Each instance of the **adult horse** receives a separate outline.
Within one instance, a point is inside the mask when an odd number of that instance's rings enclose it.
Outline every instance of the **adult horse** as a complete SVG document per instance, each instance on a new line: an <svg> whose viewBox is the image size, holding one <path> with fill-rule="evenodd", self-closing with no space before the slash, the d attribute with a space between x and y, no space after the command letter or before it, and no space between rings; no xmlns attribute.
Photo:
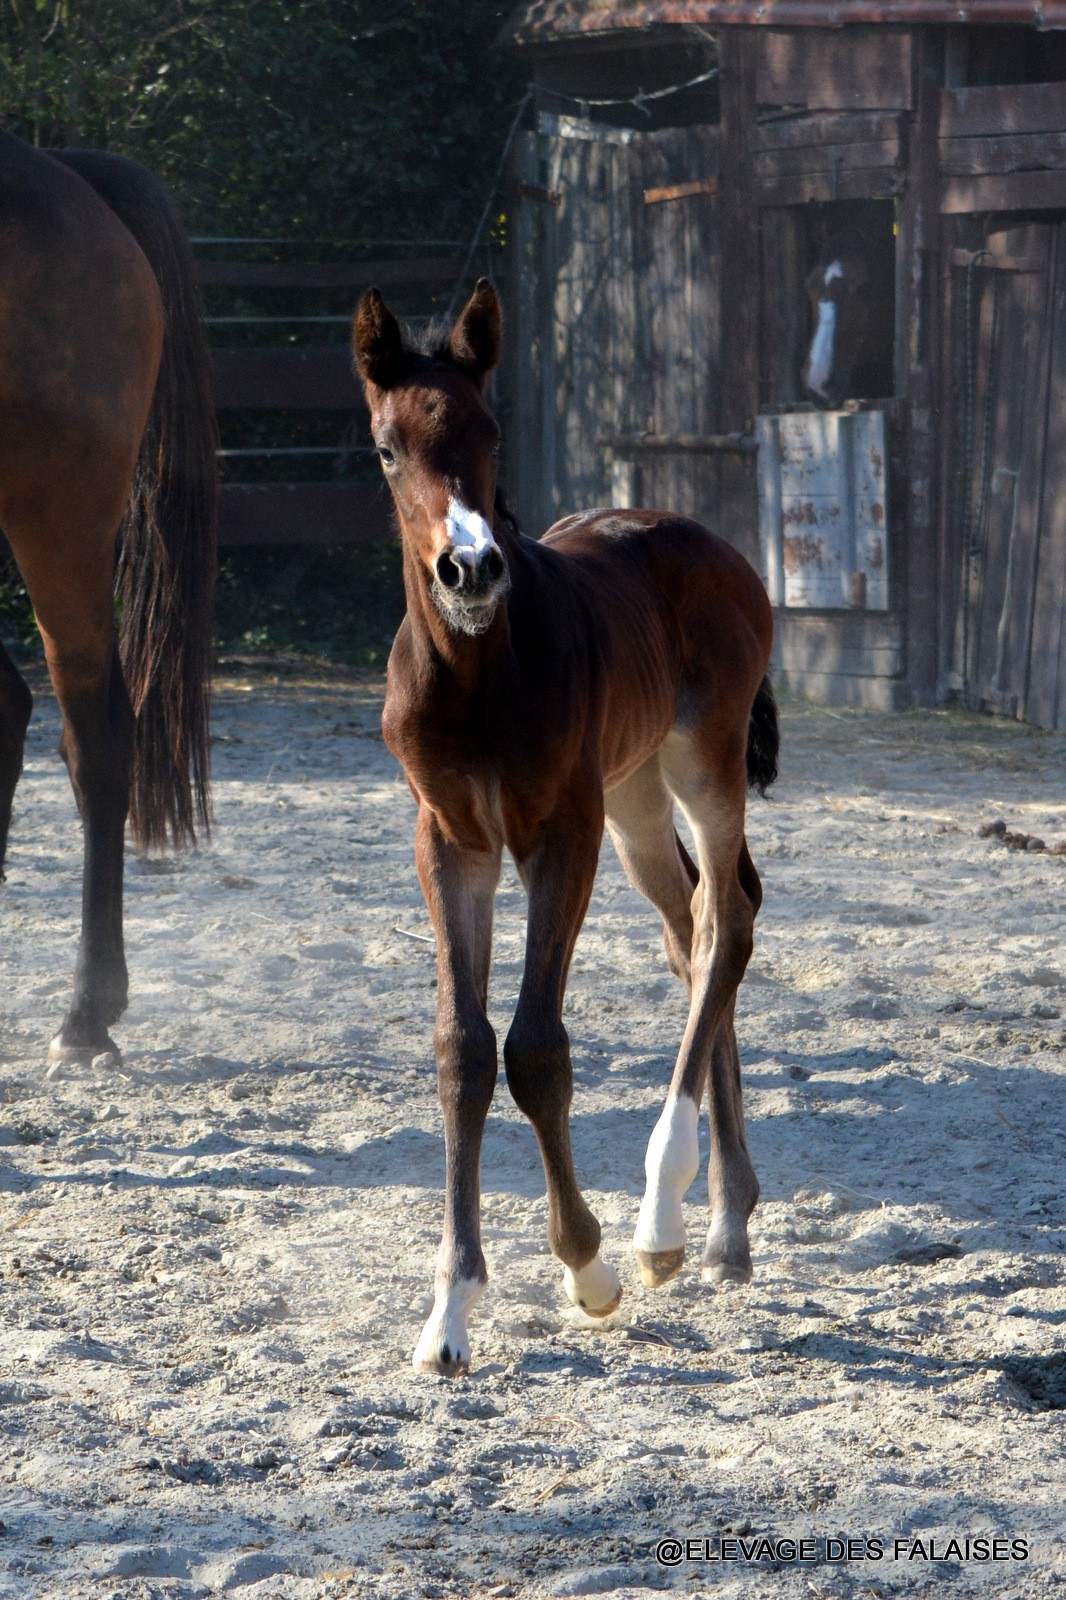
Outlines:
<svg viewBox="0 0 1066 1600"><path fill-rule="evenodd" d="M893 394L894 268L891 237L880 245L859 229L851 229L824 247L805 284L812 311L812 334L803 372L804 385L824 406L837 407L847 398L881 399Z"/></svg>
<svg viewBox="0 0 1066 1600"><path fill-rule="evenodd" d="M207 684L214 570L215 430L191 252L175 212L157 180L130 160L91 152L44 152L0 132L0 523L31 598L63 719L62 748L84 829L82 926L70 1008L49 1050L52 1059L81 1059L116 1048L107 1031L126 1007L128 982L122 931L123 837L129 811L135 840L143 847L190 841L207 820ZM32 702L28 687L0 644L0 876Z"/></svg>
<svg viewBox="0 0 1066 1600"><path fill-rule="evenodd" d="M777 724L767 672L773 620L763 585L739 553L692 521L652 511L595 511L564 519L539 543L521 536L497 494L498 430L483 397L499 352L500 308L493 288L483 279L447 337L422 351L411 349L376 289L362 299L353 326L354 351L369 405L374 439L394 497L402 539L407 611L390 656L383 728L418 803L416 862L438 941L437 1058L446 1147L445 1223L433 1309L414 1354L416 1369L455 1375L470 1364L468 1317L488 1278L479 1233L479 1148L497 1073L496 1038L486 1016L493 904L505 844L529 891L526 961L517 1009L504 1048L508 1084L538 1134L548 1187L548 1236L571 1300L593 1315L607 1315L620 1299L619 1274L599 1257L600 1228L579 1191L569 1143L572 1064L561 1012L571 954L589 901L605 819L629 876L663 914L667 958L691 995L690 1014L666 1106L651 1137L635 1245L641 1276L651 1286L671 1279L685 1258L681 1199L698 1170L698 1108L707 1089L711 1115L710 1224L702 1275L713 1283L751 1277L747 1222L759 1190L746 1145L733 1010L749 954L762 890L743 835L748 780L764 789L776 774ZM676 798L696 838L697 870L673 827Z"/></svg>

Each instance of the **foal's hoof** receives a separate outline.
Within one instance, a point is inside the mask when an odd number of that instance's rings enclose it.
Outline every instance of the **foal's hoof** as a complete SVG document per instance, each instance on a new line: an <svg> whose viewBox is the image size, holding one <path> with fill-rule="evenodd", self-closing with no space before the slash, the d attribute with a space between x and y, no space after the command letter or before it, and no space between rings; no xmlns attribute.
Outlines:
<svg viewBox="0 0 1066 1600"><path fill-rule="evenodd" d="M565 1266L563 1276L565 1291L571 1303L592 1317L601 1318L609 1316L619 1306L622 1296L622 1285L616 1269L608 1263L601 1261L598 1255L582 1267L574 1269Z"/></svg>
<svg viewBox="0 0 1066 1600"><path fill-rule="evenodd" d="M701 1279L704 1283L716 1286L737 1285L744 1285L752 1281L753 1269L750 1255L731 1259L709 1260L705 1258L701 1266Z"/></svg>
<svg viewBox="0 0 1066 1600"><path fill-rule="evenodd" d="M486 1284L475 1279L464 1279L438 1289L433 1309L422 1331L412 1359L415 1372L450 1377L460 1376L469 1371L471 1349L467 1318L470 1311L483 1292Z"/></svg>
<svg viewBox="0 0 1066 1600"><path fill-rule="evenodd" d="M119 1048L109 1036L105 1034L102 1042L92 1044L70 1043L64 1041L62 1030L50 1042L47 1055L49 1064L91 1064L99 1055L112 1054L115 1065L121 1065L122 1057Z"/></svg>
<svg viewBox="0 0 1066 1600"><path fill-rule="evenodd" d="M653 1252L637 1249L635 1253L638 1269L642 1283L649 1288L660 1287L675 1277L682 1267L685 1257L685 1250L683 1246L673 1249Z"/></svg>
<svg viewBox="0 0 1066 1600"><path fill-rule="evenodd" d="M423 1352L421 1341L413 1358L412 1366L417 1373L428 1375L437 1375L453 1378L462 1376L468 1373L470 1356L469 1347L465 1352L461 1349L453 1351L447 1343Z"/></svg>

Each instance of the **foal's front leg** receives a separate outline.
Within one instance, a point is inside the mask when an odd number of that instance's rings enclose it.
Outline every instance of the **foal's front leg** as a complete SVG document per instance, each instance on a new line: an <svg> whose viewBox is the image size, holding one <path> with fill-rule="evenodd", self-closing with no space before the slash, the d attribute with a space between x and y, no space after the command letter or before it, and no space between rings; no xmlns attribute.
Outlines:
<svg viewBox="0 0 1066 1600"><path fill-rule="evenodd" d="M606 1316L618 1306L622 1292L617 1270L599 1258L601 1227L581 1196L574 1168L569 1133L572 1075L569 1040L561 1018L565 986L573 950L588 904L597 866L603 823L602 809L593 817L580 813L554 818L546 825L533 855L521 863L529 897L525 970L517 1010L505 1043L506 1076L514 1099L533 1124L539 1142L546 1175L549 1212L548 1237L551 1250L564 1263L564 1286L571 1301L591 1315Z"/></svg>
<svg viewBox="0 0 1066 1600"><path fill-rule="evenodd" d="M454 1376L467 1370L470 1363L469 1314L487 1284L487 1270L481 1246L479 1165L483 1131L497 1076L496 1038L486 1016L494 896L501 865L501 843L479 851L450 843L429 807L420 807L416 851L420 879L438 939L438 996L435 1040L439 1095L443 1113L446 1157L445 1220L436 1273L434 1306L416 1347L412 1363L418 1371Z"/></svg>

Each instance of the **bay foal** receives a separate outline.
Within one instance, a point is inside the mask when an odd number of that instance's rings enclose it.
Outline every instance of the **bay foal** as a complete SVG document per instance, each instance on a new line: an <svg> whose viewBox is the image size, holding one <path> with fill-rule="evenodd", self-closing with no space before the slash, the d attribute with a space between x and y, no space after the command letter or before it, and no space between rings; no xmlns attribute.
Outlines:
<svg viewBox="0 0 1066 1600"><path fill-rule="evenodd" d="M608 1315L621 1300L619 1274L599 1256L600 1228L578 1188L568 1134L573 1072L561 1008L571 955L590 898L605 818L626 871L662 914L669 963L691 994L690 1013L666 1106L650 1139L635 1246L641 1277L653 1287L673 1277L685 1258L681 1199L698 1171L697 1110L707 1092L711 1117L710 1228L703 1257L704 1279L746 1281L752 1274L746 1224L759 1192L745 1137L733 1012L762 891L743 836L748 779L764 788L776 773L777 719L766 675L773 625L760 579L732 548L692 521L651 511L593 511L562 520L540 543L520 536L497 494L498 431L482 392L500 351L500 307L491 285L482 279L447 338L422 353L409 348L378 291L370 290L356 312L352 342L370 408L373 435L394 499L401 532L407 611L390 656L383 728L418 803L416 862L438 942L437 1058L446 1150L445 1229L438 1260L435 1305L414 1352L416 1369L454 1375L470 1365L469 1315L487 1280L479 1223L479 1149L497 1074L496 1040L486 1015L494 897L506 845L529 892L526 961L517 1009L503 1048L509 1088L536 1131L547 1176L550 1248L561 1261L569 1299L594 1316ZM674 799L685 813L696 843L698 871L673 828Z"/></svg>

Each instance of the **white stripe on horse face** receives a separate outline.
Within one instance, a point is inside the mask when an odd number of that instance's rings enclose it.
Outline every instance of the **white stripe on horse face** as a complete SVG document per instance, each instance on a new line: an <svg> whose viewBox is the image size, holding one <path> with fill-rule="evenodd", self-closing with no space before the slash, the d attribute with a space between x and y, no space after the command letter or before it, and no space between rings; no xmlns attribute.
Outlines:
<svg viewBox="0 0 1066 1600"><path fill-rule="evenodd" d="M844 270L842 264L839 260L836 260L827 267L823 283L827 289L835 279L844 277Z"/></svg>
<svg viewBox="0 0 1066 1600"><path fill-rule="evenodd" d="M645 1164L647 1182L634 1237L634 1249L651 1254L683 1248L685 1236L681 1201L699 1171L698 1126L698 1106L689 1096L670 1094L649 1141Z"/></svg>
<svg viewBox="0 0 1066 1600"><path fill-rule="evenodd" d="M489 550L498 548L490 526L480 514L471 510L453 497L449 500L445 521L446 536L456 556L471 567L476 567Z"/></svg>
<svg viewBox="0 0 1066 1600"><path fill-rule="evenodd" d="M835 302L822 298L818 303L818 321L811 345L808 366L807 385L814 392L828 398L826 391L833 368L837 308Z"/></svg>

